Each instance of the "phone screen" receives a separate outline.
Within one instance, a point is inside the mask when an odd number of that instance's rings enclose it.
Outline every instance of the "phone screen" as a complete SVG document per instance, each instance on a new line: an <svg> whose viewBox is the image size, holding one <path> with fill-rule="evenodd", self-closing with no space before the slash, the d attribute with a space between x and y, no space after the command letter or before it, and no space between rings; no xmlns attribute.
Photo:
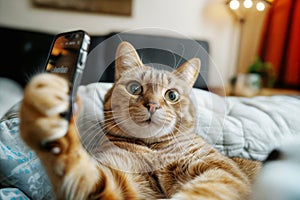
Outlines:
<svg viewBox="0 0 300 200"><path fill-rule="evenodd" d="M81 52L88 50L81 47L83 47L84 37L84 33L82 32L71 32L73 33L62 34L58 35L54 42L47 64L46 69L47 72L54 73L65 78L71 82L72 84L73 80L75 71L79 63L80 66L80 60L78 59L81 59L80 55L87 52Z"/></svg>

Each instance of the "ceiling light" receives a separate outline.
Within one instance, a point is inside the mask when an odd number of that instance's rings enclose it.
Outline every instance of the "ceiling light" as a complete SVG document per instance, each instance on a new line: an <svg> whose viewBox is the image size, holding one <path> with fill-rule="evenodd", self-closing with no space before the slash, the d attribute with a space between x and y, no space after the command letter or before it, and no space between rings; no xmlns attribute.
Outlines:
<svg viewBox="0 0 300 200"><path fill-rule="evenodd" d="M265 8L265 7L264 3L260 2L259 1L256 5L256 9L259 11L263 11Z"/></svg>
<svg viewBox="0 0 300 200"><path fill-rule="evenodd" d="M239 1L237 0L231 0L229 4L230 8L234 10L238 9L240 5Z"/></svg>
<svg viewBox="0 0 300 200"><path fill-rule="evenodd" d="M253 4L252 0L245 0L244 3L243 3L245 8L251 8Z"/></svg>

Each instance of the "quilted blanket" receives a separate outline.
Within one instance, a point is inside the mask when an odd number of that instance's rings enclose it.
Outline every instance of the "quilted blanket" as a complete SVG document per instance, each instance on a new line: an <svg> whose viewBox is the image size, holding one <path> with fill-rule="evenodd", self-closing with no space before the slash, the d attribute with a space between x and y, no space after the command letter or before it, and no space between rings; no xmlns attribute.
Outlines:
<svg viewBox="0 0 300 200"><path fill-rule="evenodd" d="M300 133L300 125L299 121L300 111L300 98L297 96L264 96L251 98L231 97L221 97L209 92L198 89L193 89L191 96L197 112L197 122L196 133L200 135L224 154L230 156L236 156L258 160L264 160L272 148L281 144L282 140ZM0 121L0 199L52 199L51 187L42 165L32 150L29 149L22 141L19 134L18 123L19 123L18 114L19 104L16 104ZM83 101L83 109L77 123L79 128L83 143L88 147L99 133L99 128L96 124L103 120L103 101L106 90L111 87L111 83L93 83L86 86L81 86L78 91Z"/></svg>
<svg viewBox="0 0 300 200"><path fill-rule="evenodd" d="M191 97L195 106L197 114L197 122L196 133L200 135L223 153L229 156L236 156L258 160L264 160L270 150L279 145L283 139L300 133L300 125L299 121L300 111L300 96L259 96L251 98L233 97L221 97L210 92L194 88L192 92ZM85 118L78 121L90 121L87 123L83 123L80 127L82 136L85 136L87 128L104 119L103 118L102 106L105 92L111 87L111 83L94 83L82 88L78 89L82 97L85 106L81 115Z"/></svg>

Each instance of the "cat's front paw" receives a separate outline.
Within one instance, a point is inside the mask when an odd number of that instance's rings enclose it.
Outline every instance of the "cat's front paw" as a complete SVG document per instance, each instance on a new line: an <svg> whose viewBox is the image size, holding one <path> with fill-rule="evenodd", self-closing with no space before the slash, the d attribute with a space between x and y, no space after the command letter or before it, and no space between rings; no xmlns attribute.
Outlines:
<svg viewBox="0 0 300 200"><path fill-rule="evenodd" d="M64 136L68 130L69 123L66 119L61 116L61 114L67 112L69 108L69 88L68 84L66 80L58 76L51 74L45 74L47 73L37 75L29 82L25 89L24 93L24 97L22 101L20 116L20 125L21 133L26 142L30 144L35 143L44 143L52 141Z"/></svg>

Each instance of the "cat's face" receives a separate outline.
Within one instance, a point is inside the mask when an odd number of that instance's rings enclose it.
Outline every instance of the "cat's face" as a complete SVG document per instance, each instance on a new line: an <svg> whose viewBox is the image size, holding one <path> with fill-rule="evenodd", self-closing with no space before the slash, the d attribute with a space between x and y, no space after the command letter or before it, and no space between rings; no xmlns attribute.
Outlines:
<svg viewBox="0 0 300 200"><path fill-rule="evenodd" d="M173 72L160 70L143 65L138 55L132 46L128 42L123 42L119 47L117 52L116 69L116 80L112 89L108 92L105 105L105 116L107 124L114 122L114 131L120 134L137 138L158 138L162 136L184 131L185 126L189 126L187 121L193 124L193 112L191 103L189 98L189 94L200 69L200 61L197 59L193 59L183 65Z"/></svg>

